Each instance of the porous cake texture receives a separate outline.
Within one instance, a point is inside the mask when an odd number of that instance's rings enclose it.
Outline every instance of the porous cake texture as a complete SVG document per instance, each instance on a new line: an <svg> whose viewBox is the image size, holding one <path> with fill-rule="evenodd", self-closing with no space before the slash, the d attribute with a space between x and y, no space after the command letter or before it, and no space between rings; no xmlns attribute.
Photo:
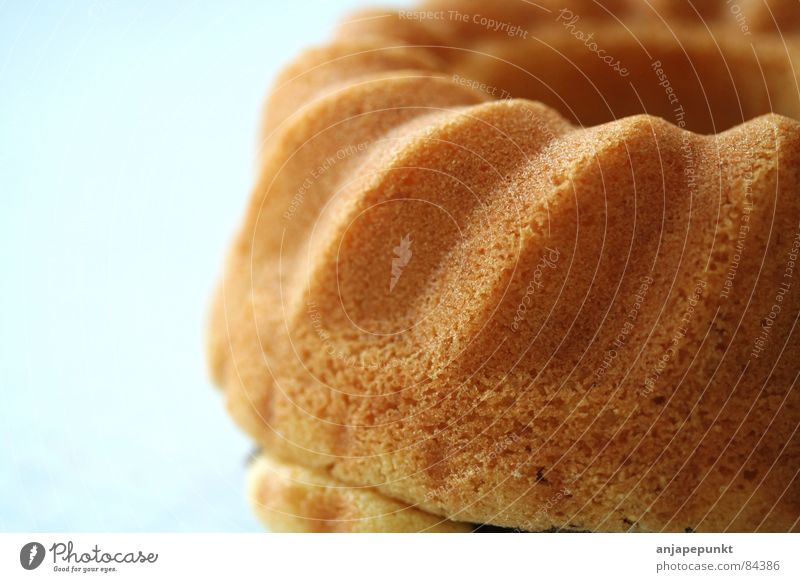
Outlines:
<svg viewBox="0 0 800 582"><path fill-rule="evenodd" d="M355 14L343 23L330 44L304 52L278 78L266 104L257 179L213 304L208 358L231 415L264 451L250 467L249 496L265 524L278 531L471 531L481 523L524 531L795 531L800 529L800 400L798 396L800 289L800 93L797 70L800 3L784 0L702 3L649 1L491 2L442 0L404 11L378 10Z"/></svg>

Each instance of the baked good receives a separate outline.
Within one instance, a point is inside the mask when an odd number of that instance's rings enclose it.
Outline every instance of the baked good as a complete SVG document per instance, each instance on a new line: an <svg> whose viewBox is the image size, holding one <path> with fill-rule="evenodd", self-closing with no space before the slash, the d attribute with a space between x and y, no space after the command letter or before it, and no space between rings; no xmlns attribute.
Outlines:
<svg viewBox="0 0 800 582"><path fill-rule="evenodd" d="M265 452L252 466L248 491L260 515L273 529L315 531L467 531L483 524L525 531L796 531L800 526L798 355L800 216L800 93L796 71L800 4L784 0L739 2L736 14L724 3L699 7L687 2L572 1L569 10L551 1L485 3L456 0L428 3L415 10L363 12L343 23L331 44L305 52L278 77L265 109L259 175L214 301L209 346L210 367L234 418Z"/></svg>
<svg viewBox="0 0 800 582"><path fill-rule="evenodd" d="M274 530L284 532L386 532L424 532L453 533L470 531L475 528L469 524L451 521L424 511L381 494L369 487L353 487L342 484L321 469L313 469L294 463L282 462L267 453L261 453L253 461L248 472L248 495L258 516Z"/></svg>

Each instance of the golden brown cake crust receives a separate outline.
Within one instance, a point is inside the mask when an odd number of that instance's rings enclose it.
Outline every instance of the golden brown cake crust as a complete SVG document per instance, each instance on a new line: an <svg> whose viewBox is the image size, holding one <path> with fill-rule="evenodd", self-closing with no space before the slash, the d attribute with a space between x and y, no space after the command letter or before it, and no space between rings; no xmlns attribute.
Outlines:
<svg viewBox="0 0 800 582"><path fill-rule="evenodd" d="M266 108L260 173L213 306L209 358L233 418L269 453L252 468L251 495L268 525L285 530L354 529L418 531L425 524L486 523L532 531L554 528L612 531L797 531L800 514L799 360L800 136L800 97L795 76L796 29L770 27L760 3L748 4L753 49L724 10L695 14L682 3L606 2L619 21L590 2L573 2L572 18L559 18L555 4L478 2L430 2L421 11L457 10L469 19L415 19L384 11L360 14L343 25L332 44L304 53L278 79ZM594 32L594 41L628 69L629 76L618 76L574 31ZM796 3L774 1L772 10L799 20ZM506 25L493 31L474 15ZM322 478L315 492L301 483ZM528 38L508 34L517 25Z"/></svg>
<svg viewBox="0 0 800 582"><path fill-rule="evenodd" d="M248 470L248 496L256 513L273 531L288 532L338 532L347 533L392 532L457 533L473 531L474 527L469 524L453 522L425 512L387 497L372 488L350 486L340 482L324 472L281 461L263 453L255 458Z"/></svg>

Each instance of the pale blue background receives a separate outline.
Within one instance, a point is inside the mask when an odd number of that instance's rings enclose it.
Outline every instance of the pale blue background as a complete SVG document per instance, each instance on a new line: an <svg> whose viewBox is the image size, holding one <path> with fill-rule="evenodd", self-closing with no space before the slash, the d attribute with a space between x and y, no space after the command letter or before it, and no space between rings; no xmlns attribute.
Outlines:
<svg viewBox="0 0 800 582"><path fill-rule="evenodd" d="M306 45L325 41L337 20L362 0L272 2L0 1L0 264L0 531L260 531L243 495L244 460L251 446L226 416L221 397L208 383L203 356L204 322L209 295L246 200L253 173L256 131L261 100L278 68Z"/></svg>

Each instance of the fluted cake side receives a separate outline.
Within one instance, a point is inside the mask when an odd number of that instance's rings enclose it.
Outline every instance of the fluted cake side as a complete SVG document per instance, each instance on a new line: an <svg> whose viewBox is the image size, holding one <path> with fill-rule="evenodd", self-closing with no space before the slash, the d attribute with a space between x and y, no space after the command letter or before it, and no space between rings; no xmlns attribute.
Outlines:
<svg viewBox="0 0 800 582"><path fill-rule="evenodd" d="M725 131L704 135L677 127L674 118L642 114L581 127L596 109L566 108L567 117L546 104L526 99L495 99L485 86L519 87L524 73L482 73L482 83L464 83L488 55L508 55L516 40L474 33L475 58L441 41L465 36L461 24L410 23L391 30L387 19L356 19L328 46L306 52L281 75L267 105L260 172L213 307L209 358L233 416L266 452L255 468L250 493L266 521L284 529L353 530L361 517L379 530L383 514L411 516L384 522L384 529L464 529L455 522L484 523L532 531L556 528L607 531L797 530L800 516L797 367L800 300L795 262L800 244L800 124L789 117L769 113L737 125L728 108L720 114ZM535 28L540 20L518 10L494 16ZM716 125L713 114L685 124L702 132ZM775 80L791 70L776 56ZM796 102L785 96L786 115L797 115ZM754 89L753 110L765 110Z"/></svg>

